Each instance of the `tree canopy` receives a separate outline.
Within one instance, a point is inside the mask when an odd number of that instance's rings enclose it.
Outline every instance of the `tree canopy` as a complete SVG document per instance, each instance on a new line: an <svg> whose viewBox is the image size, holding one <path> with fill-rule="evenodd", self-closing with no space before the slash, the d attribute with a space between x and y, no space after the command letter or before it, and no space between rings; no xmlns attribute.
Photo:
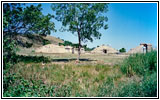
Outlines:
<svg viewBox="0 0 160 100"><path fill-rule="evenodd" d="M55 31L55 27L53 22L51 22L51 20L53 17L53 16L49 14L47 15L43 15L41 11L42 10L41 5L42 4L38 4L36 7L35 5L25 6L25 4L15 3L3 3L3 50L4 66L7 66L7 63L12 61L13 60L13 62L12 63L16 61L12 59L16 57L14 57L16 54L17 49L16 48L16 44L18 43L16 39L16 35L22 33L20 34L29 33L34 34L34 33L43 35L47 35L51 33L51 31Z"/></svg>
<svg viewBox="0 0 160 100"><path fill-rule="evenodd" d="M101 35L101 34L99 31L102 27L107 30L108 26L105 22L109 21L108 20L105 13L108 11L108 4L104 3L63 3L65 4L61 3L58 4L52 4L51 7L56 13L55 19L62 22L63 27L61 29L64 31L69 31L73 33L74 34L78 35L79 48L78 50L80 55L81 42L87 42L88 40L92 42L93 40L93 38L100 39Z"/></svg>
<svg viewBox="0 0 160 100"><path fill-rule="evenodd" d="M64 30L69 31L73 33L77 33L77 31L80 32L81 37L80 37L82 42L83 40L84 42L88 40L93 41L93 37L96 38L100 39L101 34L98 30L103 27L105 29L109 28L108 27L108 25L103 22L108 22L108 18L105 16L104 12L105 14L108 10L108 4L102 3L98 4L100 3L67 3L65 4L52 4L52 6L51 6L54 11L56 11L56 15L55 19L62 22L62 25L65 26L61 28Z"/></svg>
<svg viewBox="0 0 160 100"><path fill-rule="evenodd" d="M48 35L52 32L50 31L55 31L55 26L53 22L51 22L51 19L55 16L49 15L51 14L46 15L46 16L42 14L41 9L42 11L41 4L38 4L36 7L35 5L25 6L25 4L13 3L4 3L3 6L3 23L4 33L16 34L21 33L34 33L44 35Z"/></svg>

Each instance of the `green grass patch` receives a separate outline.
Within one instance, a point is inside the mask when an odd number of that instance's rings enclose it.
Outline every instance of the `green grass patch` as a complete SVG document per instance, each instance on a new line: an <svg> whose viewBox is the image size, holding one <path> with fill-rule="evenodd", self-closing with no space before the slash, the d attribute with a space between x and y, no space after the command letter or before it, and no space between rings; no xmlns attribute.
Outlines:
<svg viewBox="0 0 160 100"><path fill-rule="evenodd" d="M145 54L134 54L130 56L125 60L124 61L121 67L121 71L128 76L133 76L134 74L143 75L147 73L151 73L155 71L157 71L157 51L151 51L153 52L149 52Z"/></svg>

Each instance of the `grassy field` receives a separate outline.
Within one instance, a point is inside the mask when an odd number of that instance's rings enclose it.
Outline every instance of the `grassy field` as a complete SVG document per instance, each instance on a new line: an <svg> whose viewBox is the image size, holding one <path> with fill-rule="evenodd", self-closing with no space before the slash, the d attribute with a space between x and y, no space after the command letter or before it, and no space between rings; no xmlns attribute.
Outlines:
<svg viewBox="0 0 160 100"><path fill-rule="evenodd" d="M113 77L117 79L120 78L124 77L119 70L119 66L99 65L101 64L93 65L86 64L84 65L78 64L76 65L72 64L60 65L49 63L44 64L46 65L42 65L42 63L25 63L21 62L23 63L18 63L17 66L16 64L12 70L12 73L16 73L19 74L27 80L42 80L44 84L51 85L59 86L60 87L64 85L66 85L72 87L72 92L71 96L75 96L77 94L75 93L84 92L89 95L87 96L92 96L96 95L98 87L109 77Z"/></svg>
<svg viewBox="0 0 160 100"><path fill-rule="evenodd" d="M4 96L22 96L47 97L52 96L65 97L63 96L72 97L138 97L153 96L153 97L157 95L157 61L156 52L153 52L145 54L136 54L132 56L120 55L104 55L82 54L80 63L75 62L77 55L67 54L37 54L33 52L32 54L25 54L28 56L19 56L19 58L23 58L19 62L12 67L6 77L10 78L9 74L14 76L7 90L5 90ZM3 81L7 83L7 81ZM37 57L32 57L35 56Z"/></svg>
<svg viewBox="0 0 160 100"><path fill-rule="evenodd" d="M104 64L113 65L118 64L124 60L122 59L124 59L130 55L118 54L119 55L115 54L91 54L87 53L89 54L81 54L81 64ZM77 58L78 55L76 54L65 53L61 54L57 54L53 53L55 54L47 53L49 54L45 53L36 53L34 52L34 48L30 48L32 49L24 49L20 50L17 54L21 55L30 56L42 56L50 58L55 64L63 64L74 63Z"/></svg>

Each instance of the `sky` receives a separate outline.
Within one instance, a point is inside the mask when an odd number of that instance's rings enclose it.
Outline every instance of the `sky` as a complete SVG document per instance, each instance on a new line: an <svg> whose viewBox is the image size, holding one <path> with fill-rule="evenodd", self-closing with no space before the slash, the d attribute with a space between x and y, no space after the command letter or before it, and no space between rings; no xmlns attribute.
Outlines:
<svg viewBox="0 0 160 100"><path fill-rule="evenodd" d="M109 10L106 15L108 17L108 21L107 23L109 27L107 30L102 29L98 30L102 33L101 39L97 39L92 42L83 43L83 44L87 44L88 47L96 47L99 45L104 45L102 44L109 45L118 50L121 48L126 48L127 51L131 49L131 48L135 48L137 46L141 43L149 43L153 45L153 47L157 47L157 4L155 3L110 3L109 6L108 10ZM62 25L61 22L57 22L56 20L51 20L55 22L55 27L57 30L57 32L51 33L51 36L59 37L59 38L70 41L74 43L78 43L78 37L69 32L60 32L59 30ZM49 14L47 13L54 14L50 6L51 4L46 3L42 3L42 7L43 9L42 11L44 15Z"/></svg>

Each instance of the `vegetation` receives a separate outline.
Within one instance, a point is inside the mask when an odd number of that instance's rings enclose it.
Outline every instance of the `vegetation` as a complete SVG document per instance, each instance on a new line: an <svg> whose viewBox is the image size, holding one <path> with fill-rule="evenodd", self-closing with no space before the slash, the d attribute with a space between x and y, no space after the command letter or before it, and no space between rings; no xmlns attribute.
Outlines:
<svg viewBox="0 0 160 100"><path fill-rule="evenodd" d="M125 60L124 61L121 68L121 71L125 74L130 77L134 75L135 74L140 75L151 74L157 71L157 52L155 51L150 52L145 54L136 54L129 56L129 58Z"/></svg>
<svg viewBox="0 0 160 100"><path fill-rule="evenodd" d="M59 45L68 46L74 46L76 44L71 43L73 42L67 41L65 39L64 43L59 43Z"/></svg>
<svg viewBox="0 0 160 100"><path fill-rule="evenodd" d="M41 9L42 11L41 4L39 4L36 6L32 5L25 7L25 4L15 3L4 3L3 6L3 15L4 21L3 19L4 25L4 35L9 34L13 36L16 34L21 33L29 33L33 34L34 33L44 35L50 34L51 31L55 31L54 27L55 27L53 22L49 21L54 17L49 14L45 16L45 15L42 14Z"/></svg>
<svg viewBox="0 0 160 100"><path fill-rule="evenodd" d="M76 44L69 41L64 41L64 43L59 43L59 46L63 45L64 46L70 46L76 48L80 47L79 46L79 44ZM94 49L95 48L88 48L87 45L82 45L82 48L86 49L84 50L86 51L90 51Z"/></svg>
<svg viewBox="0 0 160 100"><path fill-rule="evenodd" d="M108 10L108 4L104 3L66 3L60 4L60 3L58 4L52 4L51 8L52 6L53 11L56 11L56 15L55 19L62 22L63 27L62 28L63 31L69 31L73 33L77 33L78 37L78 55L77 60L79 60L80 56L81 41L82 42L87 42L88 40L92 42L94 37L95 38L100 39L101 35L102 34L98 31L103 27L105 29L109 28L108 27L106 23L108 19L107 18L104 14L101 13L106 13ZM67 29L63 28L65 27L68 26L68 28Z"/></svg>
<svg viewBox="0 0 160 100"><path fill-rule="evenodd" d="M21 89L25 90L25 85L29 83L27 83L23 82L23 79L15 77L17 76L10 72L10 70L21 58L21 60L25 58L23 56L22 58L16 55L17 47L17 42L13 40L16 38L15 36L20 33L38 33L43 35L50 34L50 30L54 30L54 23L50 22L50 19L53 17L49 15L45 16L41 13L41 5L35 6L31 5L30 7L21 7L25 5L24 4L14 3L4 3L3 6L3 29L3 86L4 96L12 96L23 95L22 91ZM25 43L27 44L27 47L31 47L33 45L29 43ZM15 87L14 88L14 84L15 82L19 82L20 84L17 83ZM24 61L32 60L34 59L27 59ZM42 24L43 22L43 26ZM8 90L9 88L9 92ZM13 92L12 90L13 88Z"/></svg>
<svg viewBox="0 0 160 100"><path fill-rule="evenodd" d="M43 39L43 45L51 44L51 42L49 40Z"/></svg>
<svg viewBox="0 0 160 100"><path fill-rule="evenodd" d="M90 96L99 97L147 97L145 96L152 97L157 97L157 79L156 60L152 60L152 58L156 58L156 51L145 54L139 54L133 55L124 60L123 64L113 65L115 66L100 64L76 64L72 63L68 64L52 64L51 59L44 57L26 57L24 56L18 57L24 60L19 60L19 63L15 64L10 70L10 74L7 73L4 79L4 84L5 88L4 92L4 96L32 96L37 97L48 96L46 97L52 96L71 97L69 96L76 97L86 96L92 97ZM131 74L125 71L131 68L124 67L130 65L134 70L137 66L142 67L143 64L148 66L144 69L145 71L138 69L132 71L133 73ZM132 62L132 65L129 61L134 59L138 62ZM145 59L145 62L141 62L140 58ZM140 73L141 70L145 73ZM44 65L41 63L43 61Z"/></svg>
<svg viewBox="0 0 160 100"><path fill-rule="evenodd" d="M100 88L99 95L97 96L109 96L126 97L156 97L157 95L157 52L155 51L150 52L145 54L137 54L130 56L123 62L121 67L120 68L122 73L129 77L129 81L125 82L120 82L117 87L116 87L114 83L117 78L108 78L108 79ZM135 77L135 81L134 79Z"/></svg>
<svg viewBox="0 0 160 100"><path fill-rule="evenodd" d="M126 52L126 49L125 48L122 48L118 51L122 53Z"/></svg>
<svg viewBox="0 0 160 100"><path fill-rule="evenodd" d="M33 43L30 43L26 42L25 44L27 45L24 47L28 48L32 47Z"/></svg>
<svg viewBox="0 0 160 100"><path fill-rule="evenodd" d="M114 84L115 78L107 78L109 79L105 82L103 84L99 89L98 96L101 97L156 97L157 95L157 73L153 73L155 74L152 74L148 76L143 77L141 80L141 82L136 82L135 80L131 80L127 82L120 82L117 87Z"/></svg>
<svg viewBox="0 0 160 100"><path fill-rule="evenodd" d="M39 80L29 80L31 81L26 80L22 77L18 76L20 75L11 74L10 75L4 78L4 87L7 87L5 91L4 89L4 93L3 96L6 97L30 97L34 96L35 97L52 97L54 96L59 97L70 96L71 88L68 86L64 85L60 88L57 86L49 86L43 83L43 81Z"/></svg>
<svg viewBox="0 0 160 100"><path fill-rule="evenodd" d="M41 9L42 11L41 4L39 4L36 6L32 5L28 6L25 6L25 4L15 3L4 3L3 6L3 19L4 17L3 24L3 36L4 40L8 40L7 44L5 45L11 44L12 41L16 42L14 43L15 45L20 42L17 38L17 34L26 34L27 32L27 37L29 38L33 38L33 36L28 34L34 34L34 33L46 36L46 35L50 34L51 31L55 31L54 27L54 23L50 21L50 20L54 17L49 14L45 16L45 15L42 14ZM21 43L23 46L28 48L32 47L33 44L28 42L25 43ZM44 45L49 43L48 41L44 41Z"/></svg>
<svg viewBox="0 0 160 100"><path fill-rule="evenodd" d="M67 59L57 59L56 55L54 55L56 59L48 57L42 56L31 56L17 55L16 52L18 51L16 42L14 40L14 36L18 33L38 33L42 35L50 34L50 31L54 28L54 24L49 21L53 16L49 15L45 16L41 13L41 5L36 6L32 5L28 7L22 7L21 4L13 3L15 4L4 3L3 8L4 12L3 17L3 34L4 32L3 41L3 96L6 97L71 97L69 96L76 97L157 97L157 51L153 51L143 54L134 54L123 60L123 62L118 64L111 65L107 63L90 63L91 59L80 59L81 63L76 63L74 59L72 60L67 60L70 63L55 64L54 61L60 62L61 60L65 60ZM61 4L55 7L58 14L56 15L62 15L60 10L65 11L66 16L61 17L57 16L58 20L63 22L63 26L69 25L69 31L76 32L78 33L80 41L88 40L92 40L91 36L100 38L100 34L98 31L103 25L103 21L105 20L105 16L96 16L100 13L107 9L107 5L101 4ZM81 48L81 44L79 41L78 47ZM81 25L82 23L87 26L82 27ZM33 38L32 35L28 35L28 37ZM80 10L76 11L76 6ZM32 45L28 43L28 48ZM70 5L75 6L73 9ZM43 45L47 44L46 40ZM71 11L67 8L72 8ZM79 17L77 13L81 15ZM77 24L78 28L75 27ZM97 57L95 55L93 58ZM102 59L104 57L99 57ZM24 31L22 32L23 27ZM110 62L112 61L106 60ZM91 23L94 22L95 24Z"/></svg>
<svg viewBox="0 0 160 100"><path fill-rule="evenodd" d="M95 49L95 47L91 48L87 47L83 48L86 50L84 51L91 51Z"/></svg>

